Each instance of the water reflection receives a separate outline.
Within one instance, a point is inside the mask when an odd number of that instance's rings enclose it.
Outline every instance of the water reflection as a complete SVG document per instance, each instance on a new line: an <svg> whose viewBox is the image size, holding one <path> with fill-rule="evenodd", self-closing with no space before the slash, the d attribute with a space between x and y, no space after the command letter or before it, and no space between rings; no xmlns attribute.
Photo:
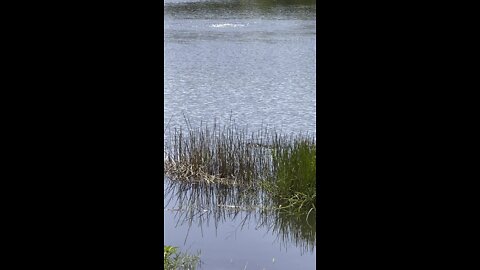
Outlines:
<svg viewBox="0 0 480 270"><path fill-rule="evenodd" d="M301 254L314 252L316 245L316 215L314 211L308 214L294 214L272 209L272 203L266 195L259 191L239 186L228 186L219 184L189 183L167 180L166 183L164 195L167 200L164 207L166 211L172 212L177 226L188 226L188 231L194 226L198 227L202 233L212 228L216 231L224 223L233 221L237 226L236 230L250 230L250 226L255 225L255 230L263 229L275 236L275 240L281 248L286 249L292 245L301 250ZM185 238L185 243L188 237L188 232Z"/></svg>
<svg viewBox="0 0 480 270"><path fill-rule="evenodd" d="M230 19L237 18L261 18L265 15L272 19L276 15L281 19L315 19L316 13L316 0L227 0L191 1L166 1L164 4L164 14L175 18L192 19L200 18L205 19L213 19L226 18Z"/></svg>

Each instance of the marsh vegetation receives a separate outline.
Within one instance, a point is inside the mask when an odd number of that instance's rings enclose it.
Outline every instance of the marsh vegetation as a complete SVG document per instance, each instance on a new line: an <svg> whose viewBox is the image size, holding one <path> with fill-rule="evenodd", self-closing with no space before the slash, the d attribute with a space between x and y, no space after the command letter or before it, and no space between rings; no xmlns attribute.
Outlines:
<svg viewBox="0 0 480 270"><path fill-rule="evenodd" d="M278 204L278 208L302 211L311 211L316 209L316 144L314 136L302 135L283 135L278 132L265 129L250 133L245 129L239 128L234 122L221 126L214 123L212 127L202 124L194 129L186 119L187 129L175 128L169 136L172 144L165 147L164 162L165 172L172 179L183 182L196 183L218 184L228 186L240 186L243 190L238 194L243 194L247 191L253 192L261 190L266 192L272 196Z"/></svg>

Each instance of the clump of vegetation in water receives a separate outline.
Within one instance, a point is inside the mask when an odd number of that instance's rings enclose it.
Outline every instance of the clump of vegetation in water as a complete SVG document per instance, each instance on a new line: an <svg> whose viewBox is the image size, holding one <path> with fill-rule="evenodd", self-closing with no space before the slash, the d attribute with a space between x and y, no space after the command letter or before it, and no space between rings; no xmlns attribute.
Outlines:
<svg viewBox="0 0 480 270"><path fill-rule="evenodd" d="M302 212L304 210L309 211L316 210L316 144L314 138L302 137L296 137L285 143L278 143L283 146L278 148L272 153L275 175L274 181L267 182L267 189L274 197L283 210L285 209Z"/></svg>
<svg viewBox="0 0 480 270"><path fill-rule="evenodd" d="M213 128L201 125L197 128L192 128L187 119L187 131L176 128L170 138L173 143L167 149L164 162L165 171L171 178L186 181L247 186L254 189L265 188L274 199L277 207L295 212L310 212L316 210L316 145L315 138L301 135L295 136L288 136L264 130L254 133L249 133L235 125L226 125L221 127L214 123Z"/></svg>
<svg viewBox="0 0 480 270"><path fill-rule="evenodd" d="M165 154L164 167L167 174L172 177L178 179L213 183L251 185L256 184L258 179L264 179L272 174L271 151L276 145L268 145L265 140L269 137L267 131L262 131L250 134L245 130L240 129L234 125L230 125L221 127L214 123L213 128L201 125L199 128L192 128L189 124L187 132L181 129L175 129L171 138L172 143Z"/></svg>
<svg viewBox="0 0 480 270"><path fill-rule="evenodd" d="M194 256L179 252L176 247L169 246L164 244L164 269L169 270L194 270L200 263L200 259L198 255Z"/></svg>

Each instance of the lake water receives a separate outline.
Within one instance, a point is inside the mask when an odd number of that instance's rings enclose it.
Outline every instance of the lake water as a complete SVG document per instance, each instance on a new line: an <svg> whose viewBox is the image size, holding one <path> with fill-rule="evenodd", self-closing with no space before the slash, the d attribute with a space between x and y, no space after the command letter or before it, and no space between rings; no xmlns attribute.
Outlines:
<svg viewBox="0 0 480 270"><path fill-rule="evenodd" d="M184 116L188 118L193 126L205 122L225 122L230 118L252 131L267 126L285 133L315 133L316 125L316 6L314 1L264 1L227 1L169 0L164 2L164 124L170 127L184 125ZM284 217L278 217L274 220L262 217L258 212L226 208L218 211L218 206L206 202L218 200L196 193L197 203L189 218L180 204L185 203L179 196L190 196L198 187L176 189L165 190L164 228L165 244L176 246L191 252L201 250L201 258L204 263L201 269L315 269L315 230L306 229L304 222ZM172 187L171 181L165 178L165 187ZM212 192L207 188L201 192Z"/></svg>

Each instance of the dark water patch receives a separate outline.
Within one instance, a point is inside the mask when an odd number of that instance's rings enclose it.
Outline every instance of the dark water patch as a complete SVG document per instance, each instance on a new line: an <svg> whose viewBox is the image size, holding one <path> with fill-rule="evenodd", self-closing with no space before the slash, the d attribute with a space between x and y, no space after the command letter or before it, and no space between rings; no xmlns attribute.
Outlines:
<svg viewBox="0 0 480 270"><path fill-rule="evenodd" d="M219 1L169 1L164 4L164 12L165 16L170 16L174 19L228 19L251 18L261 19L266 18L283 20L284 19L316 19L316 5L315 1L262 1L255 1L221 0Z"/></svg>

